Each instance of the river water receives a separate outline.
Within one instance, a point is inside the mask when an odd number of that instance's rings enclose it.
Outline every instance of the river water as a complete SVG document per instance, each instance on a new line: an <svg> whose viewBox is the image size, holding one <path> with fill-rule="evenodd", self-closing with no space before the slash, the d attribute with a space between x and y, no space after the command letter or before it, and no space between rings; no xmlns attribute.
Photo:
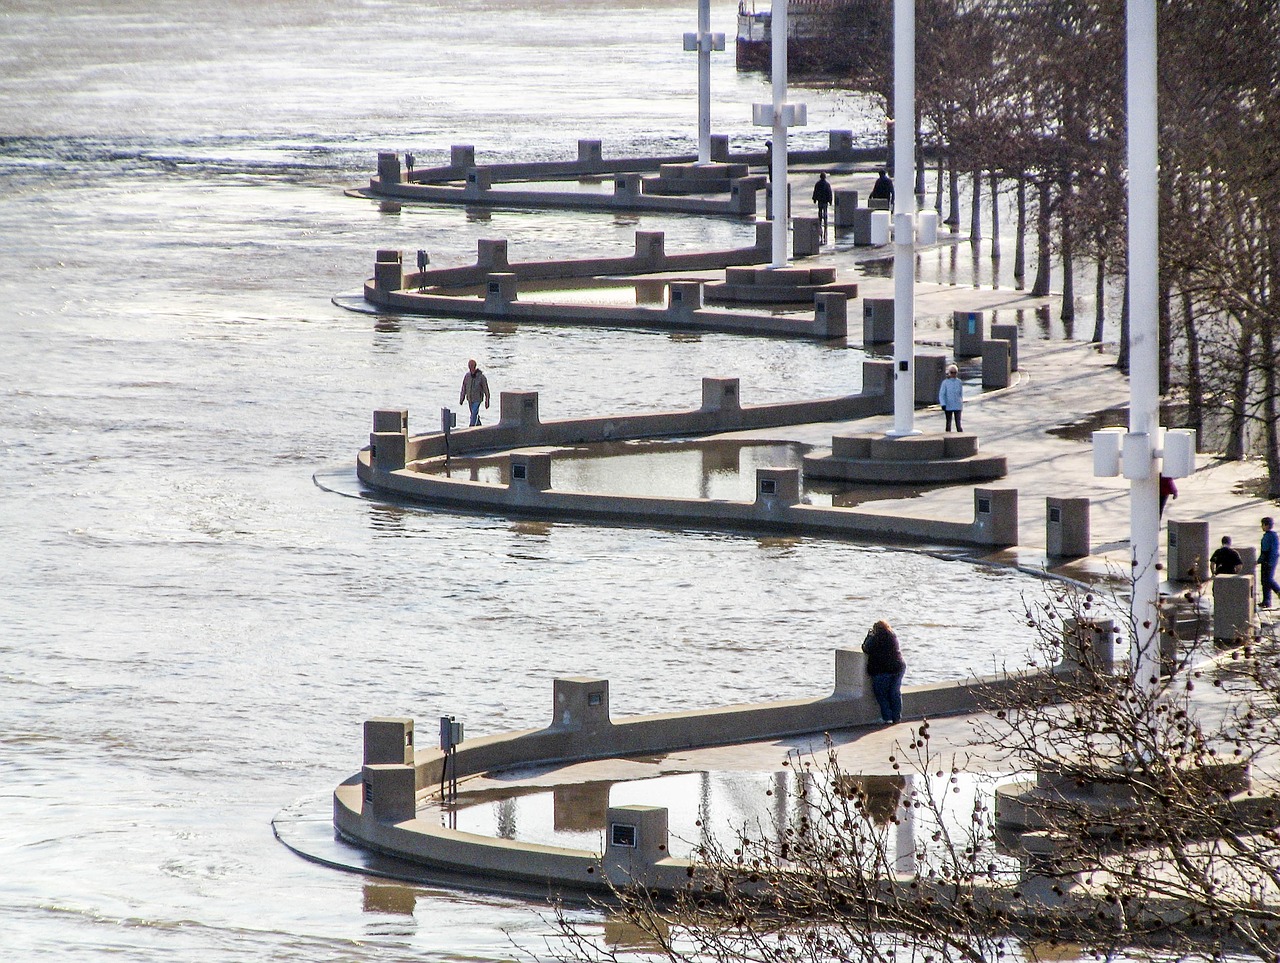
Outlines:
<svg viewBox="0 0 1280 963"><path fill-rule="evenodd" d="M860 355L839 345L369 316L337 309L329 297L358 290L379 247L428 248L437 265L469 261L478 238L507 237L516 259L630 250L635 229L666 230L669 250L747 244L753 228L732 220L408 208L396 217L341 192L368 179L378 149L414 150L421 164L436 163L453 143L474 143L481 160L573 157L577 137L601 137L607 155L693 152L695 63L679 41L697 22L692 0L638 4L293 0L196 4L166 0L7 0L0 9L0 432L3 484L0 620L0 948L4 959L145 960L494 960L539 950L550 928L537 908L515 901L381 883L307 863L272 839L272 815L329 789L358 766L361 721L368 716L457 714L472 735L544 724L556 675L607 675L619 715L824 692L830 685L832 647L858 641L872 619L887 615L901 630L914 682L953 677L1024 657L1017 610L1029 579L945 559L836 542L527 522L408 509L357 497L351 464L377 406L407 406L418 429L454 397L467 357L480 358L495 388L539 389L544 417L696 406L703 374L740 376L745 401L830 394L857 384ZM716 125L738 145L761 144L748 105L768 98L760 77L735 75L731 49L715 65ZM806 93L812 129L852 128L866 139L880 121L854 98ZM713 27L732 34L734 4L716 0Z"/></svg>

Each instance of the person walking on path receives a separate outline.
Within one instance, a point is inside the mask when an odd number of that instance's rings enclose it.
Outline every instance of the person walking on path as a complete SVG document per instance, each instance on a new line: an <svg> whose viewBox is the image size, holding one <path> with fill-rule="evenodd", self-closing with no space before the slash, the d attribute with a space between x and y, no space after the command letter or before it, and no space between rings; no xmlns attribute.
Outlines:
<svg viewBox="0 0 1280 963"><path fill-rule="evenodd" d="M963 401L963 386L958 376L958 367L953 364L948 367L946 377L940 385L938 396L938 401L943 410L945 417L945 432L951 432L954 419L955 432L963 432L961 421Z"/></svg>
<svg viewBox="0 0 1280 963"><path fill-rule="evenodd" d="M1178 496L1178 491L1174 480L1170 477L1161 474L1159 477L1159 514L1162 516L1168 500L1172 498L1176 500Z"/></svg>
<svg viewBox="0 0 1280 963"><path fill-rule="evenodd" d="M881 169L878 173L877 179L869 195L869 199L882 200L886 200L892 206L894 199L894 186L885 169Z"/></svg>
<svg viewBox="0 0 1280 963"><path fill-rule="evenodd" d="M1272 604L1272 593L1280 593L1280 585L1276 585L1275 574L1280 546L1280 542L1274 529L1274 519L1268 516L1261 519L1262 534L1259 550L1259 563L1261 574L1262 600L1261 608L1270 608Z"/></svg>
<svg viewBox="0 0 1280 963"><path fill-rule="evenodd" d="M887 621L878 620L864 638L862 649L867 659L867 673L871 682L872 690L880 709L882 720L886 725L901 722L902 710L901 686L906 666L901 654L897 637Z"/></svg>
<svg viewBox="0 0 1280 963"><path fill-rule="evenodd" d="M824 172L819 174L819 178L814 187L812 195L813 202L817 205L818 215L822 229L825 233L828 223L828 208L832 201L833 195L832 189Z"/></svg>
<svg viewBox="0 0 1280 963"><path fill-rule="evenodd" d="M487 379L475 360L471 359L468 363L468 370L462 381L459 403L468 402L470 409L470 419L469 426L480 426L481 422L479 413L481 402L487 410L490 403L490 392Z"/></svg>
<svg viewBox="0 0 1280 963"><path fill-rule="evenodd" d="M1231 536L1222 536L1220 547L1213 552L1209 560L1211 575L1237 575L1243 563L1241 556L1232 546Z"/></svg>

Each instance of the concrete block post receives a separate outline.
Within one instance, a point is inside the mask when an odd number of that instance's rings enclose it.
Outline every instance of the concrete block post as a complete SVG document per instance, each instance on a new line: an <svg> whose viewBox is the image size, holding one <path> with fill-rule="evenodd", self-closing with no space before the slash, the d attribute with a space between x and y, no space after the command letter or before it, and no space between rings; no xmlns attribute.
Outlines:
<svg viewBox="0 0 1280 963"><path fill-rule="evenodd" d="M1242 563L1238 574L1245 575L1255 575L1258 562L1258 555L1257 546L1251 545L1246 546L1237 547L1237 552L1241 557Z"/></svg>
<svg viewBox="0 0 1280 963"><path fill-rule="evenodd" d="M592 139L579 139L577 143L578 163L589 166L599 165L602 161L602 141Z"/></svg>
<svg viewBox="0 0 1280 963"><path fill-rule="evenodd" d="M853 213L851 228L852 226L853 241L855 246L872 246L872 209L865 207L856 207Z"/></svg>
<svg viewBox="0 0 1280 963"><path fill-rule="evenodd" d="M475 148L471 145L452 145L450 149L450 167L460 170L464 170L475 167Z"/></svg>
<svg viewBox="0 0 1280 963"><path fill-rule="evenodd" d="M771 230L771 225L763 221L757 221L756 226L754 249L758 254L768 257L771 250L772 239Z"/></svg>
<svg viewBox="0 0 1280 963"><path fill-rule="evenodd" d="M668 285L669 295L667 314L671 320L678 323L691 324L694 312L702 309L704 302L703 281L673 281Z"/></svg>
<svg viewBox="0 0 1280 963"><path fill-rule="evenodd" d="M378 179L382 187L401 183L402 178L400 156L394 152L378 152L377 173Z"/></svg>
<svg viewBox="0 0 1280 963"><path fill-rule="evenodd" d="M1003 340L1009 342L1010 366L1011 371L1018 371L1018 346L1019 332L1016 324L992 324L990 328L991 340Z"/></svg>
<svg viewBox="0 0 1280 963"><path fill-rule="evenodd" d="M1215 641L1222 643L1234 642L1251 636L1256 625L1256 616L1254 590L1254 579L1252 575L1218 575L1213 578L1212 585L1213 609L1213 633Z"/></svg>
<svg viewBox="0 0 1280 963"><path fill-rule="evenodd" d="M706 412L727 412L736 413L740 411L739 378L729 378L703 377L702 382L702 400L701 411Z"/></svg>
<svg viewBox="0 0 1280 963"><path fill-rule="evenodd" d="M401 717L381 717L365 720L363 734L363 765L412 765L414 761L414 719Z"/></svg>
<svg viewBox="0 0 1280 963"><path fill-rule="evenodd" d="M551 727L558 729L591 730L611 725L609 705L609 684L607 679L591 677L567 677L555 679L553 683L553 715Z"/></svg>
<svg viewBox="0 0 1280 963"><path fill-rule="evenodd" d="M465 171L464 197L470 199L478 199L492 188L492 172L486 168L470 168Z"/></svg>
<svg viewBox="0 0 1280 963"><path fill-rule="evenodd" d="M834 188L833 193L833 222L835 227L840 228L852 227L854 223L855 211L858 207L859 195L858 191L846 188Z"/></svg>
<svg viewBox="0 0 1280 963"><path fill-rule="evenodd" d="M710 161L726 163L729 161L729 139L728 135L720 134L712 134L710 137Z"/></svg>
<svg viewBox="0 0 1280 963"><path fill-rule="evenodd" d="M1011 381L1011 363L1009 342L1002 340L987 340L982 343L982 385L984 389L997 389L1009 387Z"/></svg>
<svg viewBox="0 0 1280 963"><path fill-rule="evenodd" d="M635 257L639 260L647 262L651 266L660 268L665 262L665 233L660 231L636 231L635 236Z"/></svg>
<svg viewBox="0 0 1280 963"><path fill-rule="evenodd" d="M858 699L867 696L866 654L858 650L838 649L835 652L835 675L834 696Z"/></svg>
<svg viewBox="0 0 1280 963"><path fill-rule="evenodd" d="M408 427L408 409L378 409L373 412L373 431L377 433L398 432L407 435Z"/></svg>
<svg viewBox="0 0 1280 963"><path fill-rule="evenodd" d="M513 453L508 456L510 485L511 490L516 494L546 491L551 487L551 455L547 453Z"/></svg>
<svg viewBox="0 0 1280 963"><path fill-rule="evenodd" d="M1018 526L1017 489L974 488L974 541L980 544L996 546L1010 546L1018 544Z"/></svg>
<svg viewBox="0 0 1280 963"><path fill-rule="evenodd" d="M517 300L518 275L508 272L490 272L486 278L486 291L484 309L486 313L505 313L509 305Z"/></svg>
<svg viewBox="0 0 1280 963"><path fill-rule="evenodd" d="M815 217L794 217L792 221L792 254L796 257L804 257L817 255L820 251L820 240L821 232L819 219Z"/></svg>
<svg viewBox="0 0 1280 963"><path fill-rule="evenodd" d="M1046 500L1046 534L1047 556L1058 558L1076 558L1090 555L1090 500L1085 497L1062 498L1049 496Z"/></svg>
<svg viewBox="0 0 1280 963"><path fill-rule="evenodd" d="M539 393L535 391L502 391L499 400L499 426L503 428L517 429L523 438L533 435L540 426L539 401Z"/></svg>
<svg viewBox="0 0 1280 963"><path fill-rule="evenodd" d="M848 299L846 295L840 292L820 292L815 295L815 326L829 339L843 338L847 336L848 325L847 321Z"/></svg>
<svg viewBox="0 0 1280 963"><path fill-rule="evenodd" d="M862 394L867 395L880 395L886 400L881 414L893 410L893 401L894 366L892 360L886 359L863 360L862 371Z"/></svg>
<svg viewBox="0 0 1280 963"><path fill-rule="evenodd" d="M945 353L917 352L914 357L915 380L914 401L917 406L938 405L938 393L942 382L945 378L946 364L947 359Z"/></svg>
<svg viewBox="0 0 1280 963"><path fill-rule="evenodd" d="M953 331L953 353L956 358L966 358L982 356L982 343L985 339L985 317L979 312L957 311L953 313L952 325Z"/></svg>
<svg viewBox="0 0 1280 963"><path fill-rule="evenodd" d="M478 239L477 244L477 267L489 271L504 271L509 267L508 252L508 241L504 239Z"/></svg>
<svg viewBox="0 0 1280 963"><path fill-rule="evenodd" d="M762 185L762 179L757 176L750 176L733 179L730 185L730 197L732 212L744 216L754 216L758 207L758 195ZM760 226L757 225L756 247L760 247Z"/></svg>
<svg viewBox="0 0 1280 963"><path fill-rule="evenodd" d="M756 473L756 507L768 510L774 510L792 506L800 502L800 470L796 468L757 468Z"/></svg>
<svg viewBox="0 0 1280 963"><path fill-rule="evenodd" d="M363 795L362 817L375 821L392 824L414 819L416 815L416 774L414 765L379 764L362 766Z"/></svg>
<svg viewBox="0 0 1280 963"><path fill-rule="evenodd" d="M374 278L375 287L378 291L387 292L397 291L403 289L403 274L402 255L400 251L384 250L379 250L376 255Z"/></svg>
<svg viewBox="0 0 1280 963"><path fill-rule="evenodd" d="M1063 621L1063 654L1062 661L1055 671L1071 672L1089 664L1099 674L1108 674L1113 670L1115 658L1115 627L1112 619L1080 620L1069 618Z"/></svg>
<svg viewBox="0 0 1280 963"><path fill-rule="evenodd" d="M872 441L880 436L865 433L864 434L838 435L832 437L831 448L833 457L844 459L867 459L872 457L871 452Z"/></svg>
<svg viewBox="0 0 1280 963"><path fill-rule="evenodd" d="M842 156L851 153L853 146L853 141L852 132L848 130L828 130L828 150L834 153Z"/></svg>
<svg viewBox="0 0 1280 963"><path fill-rule="evenodd" d="M629 199L638 198L642 193L642 175L637 173L623 173L614 176L614 196Z"/></svg>
<svg viewBox="0 0 1280 963"><path fill-rule="evenodd" d="M863 298L863 345L892 344L894 339L894 298Z"/></svg>
<svg viewBox="0 0 1280 963"><path fill-rule="evenodd" d="M376 472L390 472L404 469L407 462L407 438L405 433L398 431L393 432L375 432L370 434L371 460L372 466Z"/></svg>
<svg viewBox="0 0 1280 963"><path fill-rule="evenodd" d="M654 882L654 865L668 857L668 810L662 807L629 805L608 808L606 817L603 871L610 882L619 887L632 883L644 886Z"/></svg>
<svg viewBox="0 0 1280 963"><path fill-rule="evenodd" d="M1186 583L1206 581L1209 577L1209 527L1207 521L1180 521L1170 520L1167 524L1167 576L1170 581Z"/></svg>

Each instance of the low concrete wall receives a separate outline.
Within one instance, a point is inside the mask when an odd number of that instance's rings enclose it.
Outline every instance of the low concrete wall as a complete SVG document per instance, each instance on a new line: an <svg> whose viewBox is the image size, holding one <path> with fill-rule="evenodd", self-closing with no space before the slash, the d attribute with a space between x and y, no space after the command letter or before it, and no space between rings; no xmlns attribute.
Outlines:
<svg viewBox="0 0 1280 963"><path fill-rule="evenodd" d="M608 821L625 820L643 836L634 852L620 854L614 840L606 838L605 853L525 843L457 831L415 816L419 797L440 785L447 757L440 749L417 749L412 764L368 764L336 789L333 799L334 824L339 833L357 845L425 865L478 876L537 882L552 889L597 890L632 879L669 891L689 884L692 862L666 856L665 813L658 807L617 807L609 809ZM824 698L750 704L611 720L608 680L584 677L557 679L553 685L551 724L544 729L496 735L462 742L449 759L450 776L461 779L474 774L600 758L626 757L821 733L871 724L880 717L866 677L865 656L858 650L836 650L834 691ZM1043 686L1047 695L1054 685L1053 673L1020 673L904 688L904 718L915 719L972 712L998 704L1011 687ZM379 719L374 729L380 754L412 741L413 719ZM406 736L399 739L393 729L398 722Z"/></svg>

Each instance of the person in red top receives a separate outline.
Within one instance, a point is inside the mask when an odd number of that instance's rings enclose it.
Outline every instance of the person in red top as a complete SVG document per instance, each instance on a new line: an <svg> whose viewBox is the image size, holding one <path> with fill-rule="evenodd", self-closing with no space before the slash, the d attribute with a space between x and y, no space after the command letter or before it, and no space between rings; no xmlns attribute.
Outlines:
<svg viewBox="0 0 1280 963"><path fill-rule="evenodd" d="M1176 499L1178 496L1178 491L1173 479L1162 474L1159 477L1159 511L1162 516L1167 502L1170 498Z"/></svg>

